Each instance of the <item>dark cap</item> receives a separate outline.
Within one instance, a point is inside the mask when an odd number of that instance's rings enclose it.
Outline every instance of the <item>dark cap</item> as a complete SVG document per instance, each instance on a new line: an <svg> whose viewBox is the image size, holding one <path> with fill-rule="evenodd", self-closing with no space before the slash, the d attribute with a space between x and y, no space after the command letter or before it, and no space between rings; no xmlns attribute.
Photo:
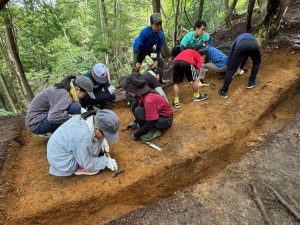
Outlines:
<svg viewBox="0 0 300 225"><path fill-rule="evenodd" d="M118 142L119 138L118 131L120 123L118 116L111 110L105 109L101 109L103 110L98 110L94 118L94 119L96 126L100 128L100 130L104 133L104 137L108 140L106 141L117 142Z"/></svg>
<svg viewBox="0 0 300 225"><path fill-rule="evenodd" d="M152 24L158 24L156 23L162 22L161 15L160 13L153 13L150 18L151 25Z"/></svg>
<svg viewBox="0 0 300 225"><path fill-rule="evenodd" d="M146 81L143 76L139 73L133 72L131 75L126 78L126 85L125 90L130 93L139 95L144 94L150 91L151 89L148 85Z"/></svg>
<svg viewBox="0 0 300 225"><path fill-rule="evenodd" d="M93 99L95 99L95 96L93 92L93 86L94 88L92 81L91 82L90 78L83 76L77 76L74 82L74 86L75 85L86 91L89 96Z"/></svg>

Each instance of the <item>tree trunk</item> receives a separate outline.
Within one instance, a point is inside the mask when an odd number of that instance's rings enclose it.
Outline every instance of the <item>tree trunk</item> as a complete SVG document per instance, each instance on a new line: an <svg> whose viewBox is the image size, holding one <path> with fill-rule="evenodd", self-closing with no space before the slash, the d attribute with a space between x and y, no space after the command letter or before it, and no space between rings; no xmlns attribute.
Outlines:
<svg viewBox="0 0 300 225"><path fill-rule="evenodd" d="M0 82L3 88L4 92L5 95L14 114L17 114L17 110L13 102L10 94L8 90L6 82L4 77L3 74L0 74Z"/></svg>
<svg viewBox="0 0 300 225"><path fill-rule="evenodd" d="M247 14L246 27L246 31L249 32L252 28L251 22L252 18L253 11L255 3L255 0L248 0Z"/></svg>
<svg viewBox="0 0 300 225"><path fill-rule="evenodd" d="M16 69L13 65L13 62L10 60L8 47L7 47L3 37L2 36L0 32L0 49L3 55L5 60L11 71L12 75L13 84L14 88L14 93L16 97L17 95L17 100L20 106L21 110L25 110L27 107L29 103L24 94L23 89L21 86L21 82L20 78L17 73Z"/></svg>
<svg viewBox="0 0 300 225"><path fill-rule="evenodd" d="M198 14L197 18L200 19L202 19L203 15L204 0L200 0L199 3Z"/></svg>
<svg viewBox="0 0 300 225"><path fill-rule="evenodd" d="M4 10L5 5L10 1L8 0L0 0L0 12L3 8Z"/></svg>
<svg viewBox="0 0 300 225"><path fill-rule="evenodd" d="M265 17L263 21L264 26L266 31L266 38L274 38L276 35L280 25L281 20L285 11L286 11L288 3L288 0L268 0L267 5L267 12Z"/></svg>
<svg viewBox="0 0 300 225"><path fill-rule="evenodd" d="M0 103L3 108L7 111L9 111L9 109L6 104L5 99L2 93L0 91Z"/></svg>
<svg viewBox="0 0 300 225"><path fill-rule="evenodd" d="M226 19L225 17L226 23L226 27L229 28L231 26L232 14L238 1L239 0L233 0L232 4L227 12Z"/></svg>
<svg viewBox="0 0 300 225"><path fill-rule="evenodd" d="M164 38L164 43L161 50L161 54L163 58L169 57L171 55L169 49L168 50L167 43L165 37ZM153 12L154 13L160 13L160 7L161 9L160 0L152 0Z"/></svg>
<svg viewBox="0 0 300 225"><path fill-rule="evenodd" d="M21 84L25 94L28 104L32 100L34 96L27 79L25 75L24 69L22 65L17 46L15 39L12 23L8 13L7 9L3 12L3 16L6 28L7 42L10 59L12 61L16 71L21 81Z"/></svg>
<svg viewBox="0 0 300 225"><path fill-rule="evenodd" d="M177 41L178 29L179 26L178 25L179 8L180 4L180 0L176 0L175 13L174 27L173 40L173 45L175 46Z"/></svg>
<svg viewBox="0 0 300 225"><path fill-rule="evenodd" d="M229 9L229 0L223 0L224 11L227 12Z"/></svg>

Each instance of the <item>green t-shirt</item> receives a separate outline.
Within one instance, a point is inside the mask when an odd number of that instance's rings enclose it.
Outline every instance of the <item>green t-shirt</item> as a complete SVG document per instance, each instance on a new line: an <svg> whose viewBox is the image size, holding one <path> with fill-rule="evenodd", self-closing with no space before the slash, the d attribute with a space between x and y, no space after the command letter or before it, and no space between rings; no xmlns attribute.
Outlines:
<svg viewBox="0 0 300 225"><path fill-rule="evenodd" d="M191 48L195 48L196 46L203 45L203 43L209 40L209 34L205 32L200 36L196 38L195 39L194 32L195 31L190 31L184 36L180 43L180 46L184 48L191 47Z"/></svg>

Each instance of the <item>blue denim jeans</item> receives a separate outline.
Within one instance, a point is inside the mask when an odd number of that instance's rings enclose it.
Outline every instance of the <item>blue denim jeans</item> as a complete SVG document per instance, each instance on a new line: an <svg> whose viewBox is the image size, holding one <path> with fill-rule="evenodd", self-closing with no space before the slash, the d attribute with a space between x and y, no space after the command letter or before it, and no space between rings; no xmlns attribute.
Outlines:
<svg viewBox="0 0 300 225"><path fill-rule="evenodd" d="M35 134L40 134L53 133L59 126L63 124L64 123L52 123L48 121L47 117L41 121L36 129L31 132ZM81 105L78 103L71 103L67 110L68 114L74 115L76 114L80 114L81 112Z"/></svg>

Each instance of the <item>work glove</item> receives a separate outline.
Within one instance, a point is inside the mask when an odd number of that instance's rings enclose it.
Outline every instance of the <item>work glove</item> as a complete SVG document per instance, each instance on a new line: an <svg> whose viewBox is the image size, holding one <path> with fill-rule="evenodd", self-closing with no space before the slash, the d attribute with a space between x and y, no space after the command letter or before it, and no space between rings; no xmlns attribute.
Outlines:
<svg viewBox="0 0 300 225"><path fill-rule="evenodd" d="M109 94L113 94L115 91L116 90L114 86L109 86L108 89L108 91L111 93Z"/></svg>
<svg viewBox="0 0 300 225"><path fill-rule="evenodd" d="M135 133L132 132L131 135L131 140L136 141L139 139L139 138L134 135Z"/></svg>
<svg viewBox="0 0 300 225"><path fill-rule="evenodd" d="M88 111L84 108L82 106L81 109L81 114L85 113L86 112Z"/></svg>
<svg viewBox="0 0 300 225"><path fill-rule="evenodd" d="M104 153L109 153L110 149L109 151L109 146L107 141L104 137L101 148Z"/></svg>
<svg viewBox="0 0 300 225"><path fill-rule="evenodd" d="M106 165L106 167L112 171L117 171L118 170L118 166L116 160L108 157L107 167Z"/></svg>

